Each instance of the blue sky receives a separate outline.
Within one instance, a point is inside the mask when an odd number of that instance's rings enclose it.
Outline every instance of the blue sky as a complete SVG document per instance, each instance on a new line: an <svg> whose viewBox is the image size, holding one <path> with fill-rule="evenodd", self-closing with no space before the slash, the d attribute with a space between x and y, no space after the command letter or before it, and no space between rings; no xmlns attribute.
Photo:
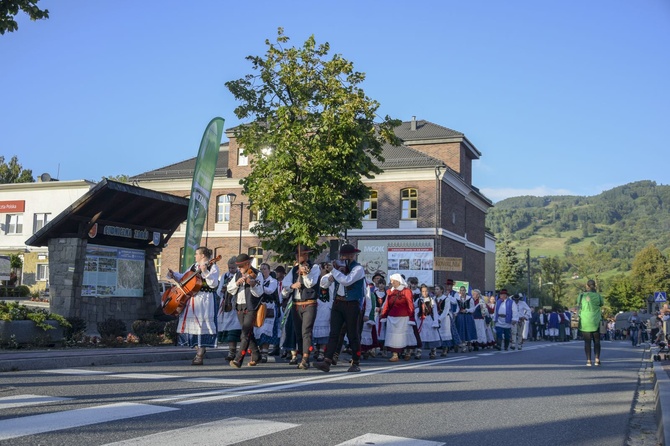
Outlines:
<svg viewBox="0 0 670 446"><path fill-rule="evenodd" d="M283 27L293 46L300 46L312 33L319 43L330 42L331 54L340 53L368 76L362 86L368 96L380 102L379 114L408 121L414 116L464 133L483 155L474 165L473 183L494 201L512 196L561 194L592 195L622 184L645 179L668 185L670 158L670 3L666 0L630 0L382 1L258 1L252 2L198 1L40 0L39 7L49 9L51 19L31 23L22 12L18 17L19 31L0 36L0 156L14 156L37 177L44 171L62 180L84 179L100 180L102 176L138 174L195 156L206 124L216 115L226 119L226 129L240 123L233 114L236 103L223 84L253 72L245 56L265 54L265 39L275 40L277 27Z"/></svg>

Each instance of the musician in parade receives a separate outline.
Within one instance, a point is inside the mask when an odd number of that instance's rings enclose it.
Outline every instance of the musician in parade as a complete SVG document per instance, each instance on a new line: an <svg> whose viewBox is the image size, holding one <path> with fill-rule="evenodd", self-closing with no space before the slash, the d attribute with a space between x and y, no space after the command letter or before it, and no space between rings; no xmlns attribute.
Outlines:
<svg viewBox="0 0 670 446"><path fill-rule="evenodd" d="M236 263L238 270L233 279L231 279L227 286L227 291L234 296L233 304L241 327L241 337L240 348L234 359L230 361L230 365L236 368L240 368L244 360L245 355L249 352L251 353L251 359L248 364L250 366L256 366L260 360L260 351L253 330L257 310L264 292L262 279L258 278L259 271L251 266L251 258L246 254L242 253L237 256Z"/></svg>
<svg viewBox="0 0 670 446"><path fill-rule="evenodd" d="M345 326L352 357L351 365L347 372L359 372L361 351L359 322L365 296L368 290L365 278L365 269L356 260L356 255L361 251L350 244L344 244L340 249L340 261L333 261L333 269L328 281L335 284L335 300L332 306L330 331L328 344L325 355L324 361L315 363L315 367L325 372L329 371L333 361L333 354L337 351L341 329Z"/></svg>
<svg viewBox="0 0 670 446"><path fill-rule="evenodd" d="M166 277L179 283L182 279L188 275L192 276L194 281L198 276L202 280L202 284L198 291L190 297L179 317L177 328L179 346L187 346L198 349L191 365L203 365L206 347L217 348L217 323L218 301L216 294L220 273L216 263L212 263L212 252L209 248L202 246L196 249L194 255L195 263L184 273L173 272L170 268Z"/></svg>
<svg viewBox="0 0 670 446"><path fill-rule="evenodd" d="M238 270L235 255L228 260L228 270L223 274L219 280L219 285L217 292L221 300L218 312L217 319L219 333L218 338L218 342L222 344L228 343L229 352L225 360L228 362L232 361L235 357L237 350L237 346L241 339L241 327L237 317L237 313L234 309L233 296L227 290L227 286L231 279L234 277Z"/></svg>
<svg viewBox="0 0 670 446"><path fill-rule="evenodd" d="M312 346L312 331L317 309L317 302L320 273L320 268L318 264L314 264L310 259L311 249L300 244L296 250L296 263L287 274L286 279L282 293L284 297L289 297L292 301L291 312L293 319L294 332L296 337L296 346L297 354L296 359L300 357L299 369L306 370L310 367L309 357Z"/></svg>
<svg viewBox="0 0 670 446"><path fill-rule="evenodd" d="M275 321L278 314L279 299L278 298L278 282L271 274L270 266L266 263L261 263L260 268L261 275L258 279L263 283L263 294L262 301L267 305L266 315L262 327L254 327L254 335L261 349L261 363L267 363L269 350L269 346L278 344L279 340L274 331Z"/></svg>

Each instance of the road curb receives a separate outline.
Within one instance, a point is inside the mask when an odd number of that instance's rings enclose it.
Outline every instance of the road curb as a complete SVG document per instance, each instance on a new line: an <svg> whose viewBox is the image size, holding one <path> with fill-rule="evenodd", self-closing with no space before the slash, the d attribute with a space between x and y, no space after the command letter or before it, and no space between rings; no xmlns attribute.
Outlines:
<svg viewBox="0 0 670 446"><path fill-rule="evenodd" d="M653 366L655 383L654 388L656 403L656 413L658 428L657 433L657 437L663 445L670 446L670 379L661 362L654 362L653 357L654 353L652 351L651 360Z"/></svg>

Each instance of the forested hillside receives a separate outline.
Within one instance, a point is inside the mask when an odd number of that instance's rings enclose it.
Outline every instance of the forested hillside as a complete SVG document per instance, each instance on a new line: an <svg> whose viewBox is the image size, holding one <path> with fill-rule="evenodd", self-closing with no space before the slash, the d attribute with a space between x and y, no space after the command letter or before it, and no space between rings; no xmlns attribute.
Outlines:
<svg viewBox="0 0 670 446"><path fill-rule="evenodd" d="M526 196L510 198L497 203L487 216L487 227L498 239L499 253L509 257L509 251L522 258L528 252L534 284L541 289L543 269L541 259L553 259L555 274L559 270L565 286L563 290L551 290L557 298L576 291L570 288L570 278L587 277L601 279L601 289L608 290L621 274L630 275L636 258L646 247L654 246L666 260L670 252L670 186L657 184L652 181L639 181L614 188L592 197L569 196L554 196L538 197ZM524 289L522 280L528 273L524 263L523 271L517 269L516 277L497 277L497 285L515 285L520 289ZM550 271L544 271L546 281ZM556 274L550 282L555 283Z"/></svg>

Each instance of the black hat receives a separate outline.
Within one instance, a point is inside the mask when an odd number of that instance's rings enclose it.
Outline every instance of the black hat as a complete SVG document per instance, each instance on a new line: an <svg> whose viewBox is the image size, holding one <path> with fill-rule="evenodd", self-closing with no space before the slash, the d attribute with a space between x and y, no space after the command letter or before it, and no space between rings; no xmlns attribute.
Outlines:
<svg viewBox="0 0 670 446"><path fill-rule="evenodd" d="M249 255L245 253L241 253L243 254L239 254L236 258L236 264L240 265L245 263L250 262L251 259Z"/></svg>
<svg viewBox="0 0 670 446"><path fill-rule="evenodd" d="M451 279L447 279L446 284L447 285L453 285L454 283L455 282Z"/></svg>
<svg viewBox="0 0 670 446"><path fill-rule="evenodd" d="M377 270L372 276L371 278L373 282L376 277L381 277L379 278L385 279L385 277L383 271Z"/></svg>
<svg viewBox="0 0 670 446"><path fill-rule="evenodd" d="M301 244L296 247L296 254L301 253L308 253L312 252L312 249L304 245Z"/></svg>
<svg viewBox="0 0 670 446"><path fill-rule="evenodd" d="M285 270L284 266L280 265L276 267L274 271L282 274L286 274L286 270Z"/></svg>
<svg viewBox="0 0 670 446"><path fill-rule="evenodd" d="M520 299L521 296L518 294L514 294L513 296L512 294L512 299Z"/></svg>
<svg viewBox="0 0 670 446"><path fill-rule="evenodd" d="M501 295L503 294L508 295L508 293L507 289L501 289L499 292L500 296Z"/></svg>
<svg viewBox="0 0 670 446"><path fill-rule="evenodd" d="M360 251L352 245L350 244L345 244L340 247L340 254L346 254L359 253Z"/></svg>

